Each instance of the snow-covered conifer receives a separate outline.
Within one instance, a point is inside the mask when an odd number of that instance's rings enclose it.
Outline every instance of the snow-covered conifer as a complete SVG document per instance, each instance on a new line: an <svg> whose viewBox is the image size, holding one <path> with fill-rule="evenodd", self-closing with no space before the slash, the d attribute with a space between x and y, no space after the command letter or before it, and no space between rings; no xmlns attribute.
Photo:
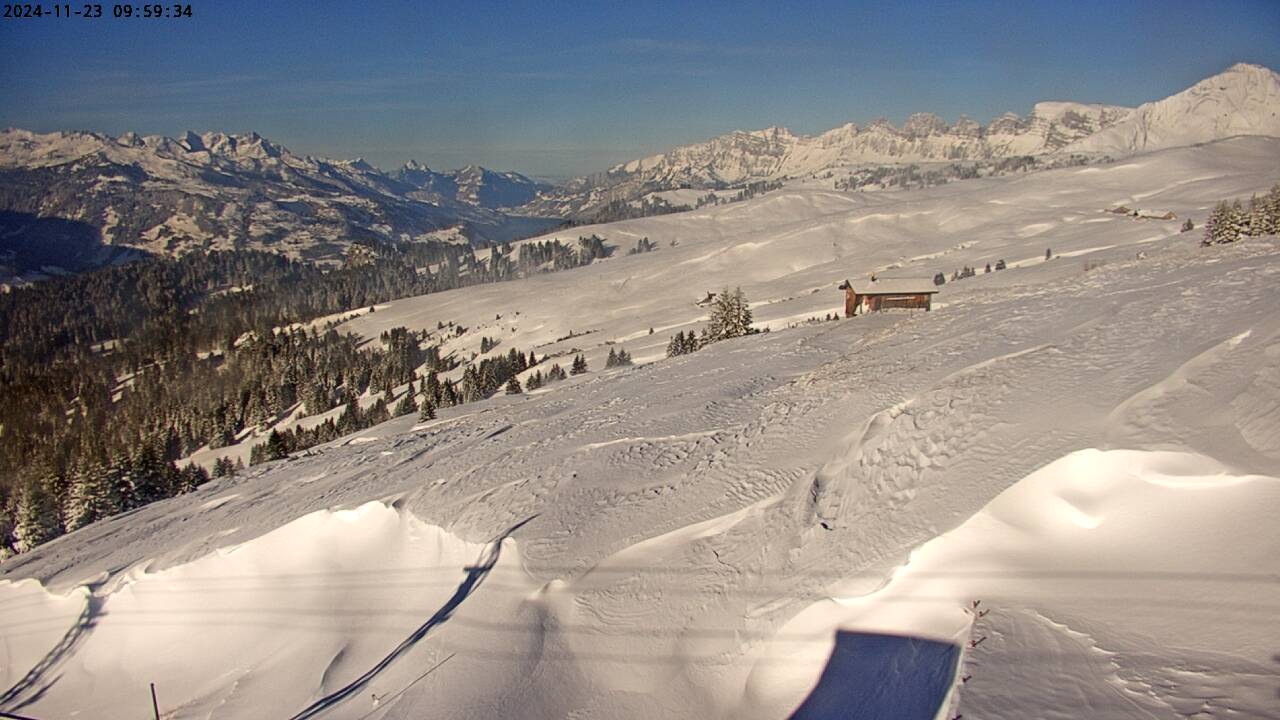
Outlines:
<svg viewBox="0 0 1280 720"><path fill-rule="evenodd" d="M421 404L418 418L419 422L435 419L436 415L436 408L434 403L430 397L426 397Z"/></svg>
<svg viewBox="0 0 1280 720"><path fill-rule="evenodd" d="M22 489L18 497L14 527L15 549L19 552L25 552L62 534L63 530L60 509L57 502L43 482L30 481Z"/></svg>
<svg viewBox="0 0 1280 720"><path fill-rule="evenodd" d="M63 514L68 531L72 530L120 512L124 509L124 504L119 497L117 479L113 475L110 468L101 464L96 464L91 467L78 472L73 476L70 488L64 503Z"/></svg>
<svg viewBox="0 0 1280 720"><path fill-rule="evenodd" d="M754 332L751 327L752 315L747 301L740 287L731 292L726 288L718 294L712 308L706 333L709 343L745 335Z"/></svg>

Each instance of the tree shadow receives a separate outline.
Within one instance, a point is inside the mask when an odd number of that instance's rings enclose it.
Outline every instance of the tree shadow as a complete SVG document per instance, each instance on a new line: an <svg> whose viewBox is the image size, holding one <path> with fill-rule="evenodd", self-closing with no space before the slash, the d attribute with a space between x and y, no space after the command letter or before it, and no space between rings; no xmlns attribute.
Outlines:
<svg viewBox="0 0 1280 720"><path fill-rule="evenodd" d="M318 700L289 720L307 720L340 703L364 689L370 681L425 638L432 629L450 619L455 610L472 594L495 566L500 556L502 541L538 516L534 515L512 526L484 547L475 565L466 567L466 575L453 594L437 611L374 666L347 685Z"/></svg>
<svg viewBox="0 0 1280 720"><path fill-rule="evenodd" d="M953 682L961 649L954 644L913 637L839 630L836 635L836 642L827 664L815 687L791 716L792 720L830 720L855 718L861 720L934 720Z"/></svg>
<svg viewBox="0 0 1280 720"><path fill-rule="evenodd" d="M53 648L16 683L0 695L0 708L8 710L19 710L39 700L54 686L62 675L53 675L93 630L101 614L104 599L95 593L104 581L86 586L89 592L85 605L77 619Z"/></svg>
<svg viewBox="0 0 1280 720"><path fill-rule="evenodd" d="M1280 664L1280 653L1277 653L1272 656L1273 661ZM1280 697L1280 688L1277 688L1276 694L1279 699Z"/></svg>
<svg viewBox="0 0 1280 720"><path fill-rule="evenodd" d="M67 272L78 272L106 265L140 258L146 255L143 251L129 247L104 244L98 228L80 221L53 217L42 217L28 213L0 210L0 272L7 271L13 274L23 274L41 271L45 268L58 268Z"/></svg>

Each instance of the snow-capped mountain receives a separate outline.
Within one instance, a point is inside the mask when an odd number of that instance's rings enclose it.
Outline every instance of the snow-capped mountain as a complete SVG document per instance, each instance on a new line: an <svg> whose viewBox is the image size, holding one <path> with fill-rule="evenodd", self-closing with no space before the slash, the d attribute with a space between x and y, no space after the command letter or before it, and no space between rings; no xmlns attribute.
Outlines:
<svg viewBox="0 0 1280 720"><path fill-rule="evenodd" d="M1241 63L1218 75L1205 79L1186 90L1159 101L1143 104L1118 123L1066 147L1067 151L1127 154L1157 149L1195 144L1238 135L1280 136L1280 74L1263 67Z"/></svg>
<svg viewBox="0 0 1280 720"><path fill-rule="evenodd" d="M541 192L549 191L552 186L515 172L500 172L473 165L457 170L446 172L437 172L420 163L411 160L393 174L394 178L417 188L418 192L412 193L413 197L432 202L455 202L473 206L494 209L515 207L530 202Z"/></svg>
<svg viewBox="0 0 1280 720"><path fill-rule="evenodd" d="M492 209L502 197L526 198L512 189L518 178L473 167L459 172L454 193L424 193L411 173L386 174L361 159L341 161L299 156L257 134L188 133L182 138L126 134L116 138L86 131L39 134L19 129L0 130L0 206L4 221L0 259L17 275L47 266L51 248L68 262L51 264L72 271L113 258L95 243L139 248L158 253L178 253L194 248L263 248L313 260L335 260L351 242L397 242L448 234L479 242L504 240L544 228L550 221L512 216ZM66 256L63 236L77 237L75 257Z"/></svg>
<svg viewBox="0 0 1280 720"><path fill-rule="evenodd" d="M762 180L803 176L852 165L981 160L1051 153L1107 127L1128 115L1130 108L1063 102L1039 102L1026 118L1008 112L984 127L965 116L952 125L933 113L913 113L900 129L883 118L864 126L849 123L815 136L799 136L780 126L756 131L735 131L702 143L680 147L668 152L616 165L603 174L576 178L556 193L545 194L529 209L565 215L583 212L610 200L635 198L649 192L686 187L714 189Z"/></svg>
<svg viewBox="0 0 1280 720"><path fill-rule="evenodd" d="M757 131L735 131L710 140L617 165L602 174L577 178L527 207L530 211L565 215L582 214L609 201L634 199L650 192L686 187L714 188L785 177L798 177L854 165L989 160L1012 157L1078 153L1124 155L1151 149L1194 144L1239 135L1280 136L1280 76L1265 67L1239 64L1172 97L1136 108L1058 101L1037 103L1026 118L1009 112L984 126L964 116L952 125L932 113L914 113L900 128L883 119L862 126L850 123L815 136L796 135L779 126Z"/></svg>

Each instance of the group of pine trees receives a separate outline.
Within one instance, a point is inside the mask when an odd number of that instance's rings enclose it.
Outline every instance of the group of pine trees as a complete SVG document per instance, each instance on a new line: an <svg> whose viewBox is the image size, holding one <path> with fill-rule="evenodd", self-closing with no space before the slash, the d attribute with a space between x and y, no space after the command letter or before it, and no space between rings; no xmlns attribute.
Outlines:
<svg viewBox="0 0 1280 720"><path fill-rule="evenodd" d="M557 239L519 244L516 257L512 262L510 251L498 246L493 249L489 262L502 279L525 276L541 271L570 269L590 264L595 260L609 257L613 248L605 244L604 239L594 234L587 237L578 237L576 247L561 242Z"/></svg>
<svg viewBox="0 0 1280 720"><path fill-rule="evenodd" d="M881 188L920 189L944 184L954 181L1047 169L1085 165L1091 160L1083 155L1073 154L1069 156L1058 156L1049 159L1032 156L1017 156L995 160L952 162L946 165L933 165L923 168L917 164L901 164L864 167L834 181L834 190L856 191L873 186Z"/></svg>
<svg viewBox="0 0 1280 720"><path fill-rule="evenodd" d="M713 191L696 199L695 209L699 209L705 206L715 206L748 200L758 195L782 188L783 184L782 180L763 180L727 187L721 187L720 192L733 192L732 195L718 195Z"/></svg>
<svg viewBox="0 0 1280 720"><path fill-rule="evenodd" d="M1204 236L1201 244L1205 246L1235 242L1242 237L1268 235L1280 233L1280 183L1277 183L1266 196L1260 197L1256 194L1252 196L1247 208L1237 199L1229 203L1222 201L1213 210L1204 224Z"/></svg>
<svg viewBox="0 0 1280 720"><path fill-rule="evenodd" d="M19 486L8 510L0 515L0 534L6 539L0 557L11 552L23 552L65 533L101 519L163 499L194 490L209 480L211 476L202 468L191 463L180 469L173 462L162 459L162 450L150 445L141 445L126 455L116 455L106 461L78 466L72 473L65 474L44 463L30 471ZM243 466L220 462L215 469L217 474L233 474Z"/></svg>
<svg viewBox="0 0 1280 720"><path fill-rule="evenodd" d="M24 550L84 524L198 487L210 476L193 464L179 470L174 461L204 446L216 448L235 443L246 431L269 426L300 404L310 416L346 404L345 413L311 428L272 434L266 444L254 448L251 463L278 458L298 449L328 441L389 418L385 399L379 398L372 408L361 410L356 395L379 391L389 398L391 389L413 379L415 366L427 364L430 378L455 366L454 360L441 358L437 345L421 351L422 335L397 328L382 334L382 347L358 349L358 339L329 330L322 334L299 329L243 338L200 362L156 364L133 376L117 390L103 378L87 378L69 414L34 446L33 460L5 477L8 492L0 519L0 552ZM223 457L214 464L214 477L234 473L239 467ZM459 397L446 383L440 391L447 397ZM49 458L59 452L66 458L61 466Z"/></svg>
<svg viewBox="0 0 1280 720"><path fill-rule="evenodd" d="M646 236L637 240L635 247L629 250L627 254L632 255L641 254L653 251L657 248L657 244Z"/></svg>
<svg viewBox="0 0 1280 720"><path fill-rule="evenodd" d="M976 276L977 272L975 268L968 266L963 266L961 269L953 271L950 280L954 282ZM993 270L998 271L1006 269L1007 266L1005 260L1000 259L993 265L989 262L985 264L984 273L991 273ZM944 272L937 272L933 278L934 285L944 285L947 281L947 277Z"/></svg>
<svg viewBox="0 0 1280 720"><path fill-rule="evenodd" d="M422 350L423 335L398 329L383 336L381 348L361 349L358 339L324 329L297 329L310 319L400 298L587 264L610 253L602 237L580 237L575 248L555 240L522 245L514 260L509 248L495 248L489 260L480 260L470 246L439 242L373 247L355 246L345 267L325 268L259 251L193 252L178 258L154 258L47 281L0 295L0 492L0 556L29 547L83 523L197 486L202 478L195 469L178 469L173 462L206 445L216 448L233 443L249 429L267 427L300 402L310 415L346 404L349 409L336 419L271 440L257 455L258 460L330 440L395 412L379 405L351 412L352 398L405 384L422 363L441 374L457 364L440 357L438 345ZM463 402L468 389L437 381L443 405ZM470 396L492 391L491 378L477 374ZM73 497L105 497L82 511ZM234 472L234 463L219 460L214 474ZM506 383L511 373L494 367L488 372Z"/></svg>
<svg viewBox="0 0 1280 720"><path fill-rule="evenodd" d="M558 364L552 364L545 376L539 368L531 375L527 379L525 383L525 389L532 391L541 388L550 383L567 379L568 376L562 367ZM585 369L585 359L583 362Z"/></svg>
<svg viewBox="0 0 1280 720"><path fill-rule="evenodd" d="M700 336L691 330L687 333L681 331L669 341L666 353L669 358L694 352L711 343L760 332L751 325L753 319L749 304L740 287L731 291L725 288L715 296L710 313L707 327L703 329Z"/></svg>
<svg viewBox="0 0 1280 720"><path fill-rule="evenodd" d="M610 200L604 205L586 214L577 220L575 224L599 224L637 218L669 214L691 210L689 205L674 205L656 194L641 198L638 202L618 198Z"/></svg>
<svg viewBox="0 0 1280 720"><path fill-rule="evenodd" d="M611 348L607 357L605 367L609 368L629 366L633 364L631 356L623 347L616 350Z"/></svg>

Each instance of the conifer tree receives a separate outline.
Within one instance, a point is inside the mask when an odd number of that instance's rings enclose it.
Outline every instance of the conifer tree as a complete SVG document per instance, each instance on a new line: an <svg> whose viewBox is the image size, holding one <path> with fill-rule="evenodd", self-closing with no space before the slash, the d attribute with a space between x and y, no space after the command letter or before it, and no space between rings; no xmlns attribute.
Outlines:
<svg viewBox="0 0 1280 720"><path fill-rule="evenodd" d="M384 422L390 418L390 414L388 410L386 402L380 397L370 409L366 415L364 427L369 427Z"/></svg>
<svg viewBox="0 0 1280 720"><path fill-rule="evenodd" d="M426 397L421 404L418 419L419 422L423 422L435 419L436 417L436 408L434 403L430 397Z"/></svg>
<svg viewBox="0 0 1280 720"><path fill-rule="evenodd" d="M135 500L140 506L173 496L176 492L175 483L176 469L169 463L162 461L149 443L144 443L130 458L128 471L134 491Z"/></svg>
<svg viewBox="0 0 1280 720"><path fill-rule="evenodd" d="M570 374L575 375L586 373L588 370L588 365L584 355L579 354L574 357L571 367Z"/></svg>
<svg viewBox="0 0 1280 720"><path fill-rule="evenodd" d="M505 393L509 395L520 394L523 392L520 382L516 376L512 375L509 379L505 387Z"/></svg>
<svg viewBox="0 0 1280 720"><path fill-rule="evenodd" d="M187 493L195 490L205 483L209 481L210 477L207 471L202 467L194 463L189 463L178 471L177 485L179 493Z"/></svg>
<svg viewBox="0 0 1280 720"><path fill-rule="evenodd" d="M1248 211L1245 214L1243 224L1244 234L1251 236L1257 236L1265 234L1264 229L1266 224L1264 204L1255 193L1250 200Z"/></svg>
<svg viewBox="0 0 1280 720"><path fill-rule="evenodd" d="M426 398L436 403L441 402L442 388L436 370L433 369L428 372L424 385L424 393Z"/></svg>
<svg viewBox="0 0 1280 720"><path fill-rule="evenodd" d="M339 417L336 427L340 435L343 435L361 428L366 427L363 423L363 413L360 407L358 399L348 393L348 398L344 410Z"/></svg>
<svg viewBox="0 0 1280 720"><path fill-rule="evenodd" d="M673 357L684 354L684 334L681 330L674 336L670 339L666 351L666 357Z"/></svg>
<svg viewBox="0 0 1280 720"><path fill-rule="evenodd" d="M1248 217L1239 199L1235 199L1231 205L1228 217L1228 238L1227 242L1233 242L1239 239L1243 235L1247 235L1248 223Z"/></svg>
<svg viewBox="0 0 1280 720"><path fill-rule="evenodd" d="M29 481L22 489L18 497L13 533L15 540L15 549L19 552L25 552L62 534L63 530L60 509L55 499L44 484L38 481Z"/></svg>
<svg viewBox="0 0 1280 720"><path fill-rule="evenodd" d="M751 327L752 315L748 303L740 287L731 292L726 287L717 296L710 315L708 326L705 331L706 342L716 342L722 340L750 334L755 330Z"/></svg>
<svg viewBox="0 0 1280 720"><path fill-rule="evenodd" d="M1280 182L1277 182L1268 194L1266 201L1266 211L1267 225L1266 232L1269 234L1280 234Z"/></svg>
<svg viewBox="0 0 1280 720"><path fill-rule="evenodd" d="M212 476L215 478L230 476L235 474L235 467L230 458L226 456L222 456L215 460Z"/></svg>
<svg viewBox="0 0 1280 720"><path fill-rule="evenodd" d="M411 384L409 390L396 405L394 411L394 416L397 417L414 413L419 410L419 404L417 401Z"/></svg>
<svg viewBox="0 0 1280 720"><path fill-rule="evenodd" d="M289 449L283 435L277 430L273 429L270 433L267 440L264 452L264 460L268 461L282 459L288 456Z"/></svg>
<svg viewBox="0 0 1280 720"><path fill-rule="evenodd" d="M1250 226L1252 234L1259 236L1276 234L1280 229L1280 215L1278 215L1280 195L1275 188L1267 194L1261 197L1255 195L1251 205L1251 211Z"/></svg>
<svg viewBox="0 0 1280 720"><path fill-rule="evenodd" d="M438 406L452 407L462 403L461 396L452 380L447 380L443 382L442 391L442 399Z"/></svg>
<svg viewBox="0 0 1280 720"><path fill-rule="evenodd" d="M1215 206L1206 220L1204 226L1202 245L1211 245L1223 242L1227 220L1228 208L1224 200Z"/></svg>
<svg viewBox="0 0 1280 720"><path fill-rule="evenodd" d="M75 474L64 506L63 513L67 529L74 530L101 519L109 517L122 511L124 506L119 497L117 484L108 467L102 464L96 464Z"/></svg>

